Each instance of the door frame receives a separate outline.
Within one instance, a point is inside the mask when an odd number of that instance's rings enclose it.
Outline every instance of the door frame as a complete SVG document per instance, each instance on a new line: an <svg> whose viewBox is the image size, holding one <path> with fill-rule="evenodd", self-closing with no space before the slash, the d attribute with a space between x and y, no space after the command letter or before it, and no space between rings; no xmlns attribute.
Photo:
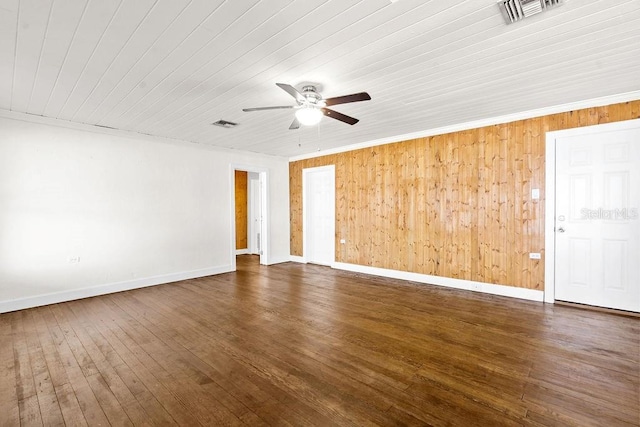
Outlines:
<svg viewBox="0 0 640 427"><path fill-rule="evenodd" d="M549 132L546 133L545 162L545 252L544 266L545 268L544 291L544 301L548 303L555 303L555 270L556 262L555 239L555 207L556 193L555 189L556 183L556 139L577 136L587 134L592 135L598 133L640 128L640 119L629 120L597 125L581 127Z"/></svg>
<svg viewBox="0 0 640 427"><path fill-rule="evenodd" d="M303 227L303 254L302 258L305 263L310 262L307 258L308 250L307 252L308 239L307 235L308 225L307 211L308 199L307 189L308 175L312 173L325 171L329 171L333 172L334 182L334 199L335 197L335 165L324 166L309 168L304 168L302 171L302 205ZM333 246L333 257L331 265L335 264L335 209L334 207L333 218L334 227Z"/></svg>
<svg viewBox="0 0 640 427"><path fill-rule="evenodd" d="M235 212L235 170L241 171L257 173L259 177L259 186L261 194L261 210L262 222L261 224L260 265L269 265L269 247L270 237L269 208L269 169L252 165L234 164L230 164L229 173L230 214L230 255L232 270L236 271L236 258L235 241L236 235Z"/></svg>
<svg viewBox="0 0 640 427"><path fill-rule="evenodd" d="M248 254L259 254L260 246L254 247L254 241L256 230L262 233L261 227L256 227L252 220L255 213L256 215L256 210L260 211L258 216L262 217L261 207L262 209L261 197L262 197L259 175L258 173L258 179L252 179L252 172L248 172L248 222L247 226L248 234ZM260 200L258 204L254 203L254 199L256 194L258 195ZM257 183L257 190L254 189L254 183Z"/></svg>

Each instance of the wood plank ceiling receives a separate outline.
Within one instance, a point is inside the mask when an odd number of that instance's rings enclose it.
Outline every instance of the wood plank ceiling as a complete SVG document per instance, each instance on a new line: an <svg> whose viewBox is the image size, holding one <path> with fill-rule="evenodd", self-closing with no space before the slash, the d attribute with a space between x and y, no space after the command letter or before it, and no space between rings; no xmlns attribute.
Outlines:
<svg viewBox="0 0 640 427"><path fill-rule="evenodd" d="M428 0L262 0L0 0L0 108L70 121L219 146L284 156L290 156L533 109L640 90L640 2L636 0L566 0L562 6L507 27L494 0L460 0L456 2ZM274 85L277 81L295 85L307 81L321 83L325 98L367 90L373 101L338 106L334 109L362 120L353 127L325 117L318 126L289 131L294 111L283 110L243 113L243 107L292 104L293 98ZM234 130L210 125L219 118L240 123Z"/></svg>

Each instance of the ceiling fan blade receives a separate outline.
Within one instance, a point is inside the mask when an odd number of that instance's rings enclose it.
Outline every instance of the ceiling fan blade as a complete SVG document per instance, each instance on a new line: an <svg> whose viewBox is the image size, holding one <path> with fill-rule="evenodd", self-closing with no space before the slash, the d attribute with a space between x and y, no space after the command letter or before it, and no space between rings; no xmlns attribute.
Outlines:
<svg viewBox="0 0 640 427"><path fill-rule="evenodd" d="M346 115L330 109L326 108L322 108L321 110L325 116L330 117L348 124L353 125L359 122L359 120L355 118Z"/></svg>
<svg viewBox="0 0 640 427"><path fill-rule="evenodd" d="M266 110L285 109L292 109L296 107L297 106L272 106L270 107L263 107L247 108L243 109L244 112L261 111Z"/></svg>
<svg viewBox="0 0 640 427"><path fill-rule="evenodd" d="M348 95L337 97L329 98L324 100L326 106L330 106L340 104L363 101L372 100L369 94L365 92L359 93Z"/></svg>
<svg viewBox="0 0 640 427"><path fill-rule="evenodd" d="M289 128L291 130L299 129L300 127L300 123L297 118L298 117L295 117Z"/></svg>
<svg viewBox="0 0 640 427"><path fill-rule="evenodd" d="M292 86L288 84L280 83L276 83L277 86L284 90L292 96L300 103L306 101L306 98L297 90Z"/></svg>

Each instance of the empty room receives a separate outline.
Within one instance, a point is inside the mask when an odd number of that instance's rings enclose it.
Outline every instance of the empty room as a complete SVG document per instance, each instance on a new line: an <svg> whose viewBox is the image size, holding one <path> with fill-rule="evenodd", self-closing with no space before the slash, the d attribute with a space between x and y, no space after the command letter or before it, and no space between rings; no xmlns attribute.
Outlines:
<svg viewBox="0 0 640 427"><path fill-rule="evenodd" d="M248 425L253 426L640 426L640 31L640 2L633 0L241 0L0 0L0 426Z"/></svg>

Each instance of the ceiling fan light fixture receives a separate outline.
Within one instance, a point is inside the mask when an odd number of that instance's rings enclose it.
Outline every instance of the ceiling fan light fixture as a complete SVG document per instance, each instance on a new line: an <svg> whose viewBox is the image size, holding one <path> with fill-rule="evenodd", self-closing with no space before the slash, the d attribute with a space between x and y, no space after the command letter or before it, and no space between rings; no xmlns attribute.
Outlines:
<svg viewBox="0 0 640 427"><path fill-rule="evenodd" d="M313 107L305 107L298 109L295 114L296 117L301 124L307 126L311 126L317 124L321 119L323 115L321 110L317 108Z"/></svg>
<svg viewBox="0 0 640 427"><path fill-rule="evenodd" d="M246 112L268 110L291 109L296 109L295 118L288 129L292 130L299 129L301 125L307 126L311 126L319 123L323 116L351 125L355 125L359 120L334 110L325 107L330 106L371 100L371 96L365 92L356 93L352 94L324 99L318 91L316 84L307 84L303 86L302 93L292 86L284 83L277 83L275 84L297 100L297 105L248 108L242 110Z"/></svg>

